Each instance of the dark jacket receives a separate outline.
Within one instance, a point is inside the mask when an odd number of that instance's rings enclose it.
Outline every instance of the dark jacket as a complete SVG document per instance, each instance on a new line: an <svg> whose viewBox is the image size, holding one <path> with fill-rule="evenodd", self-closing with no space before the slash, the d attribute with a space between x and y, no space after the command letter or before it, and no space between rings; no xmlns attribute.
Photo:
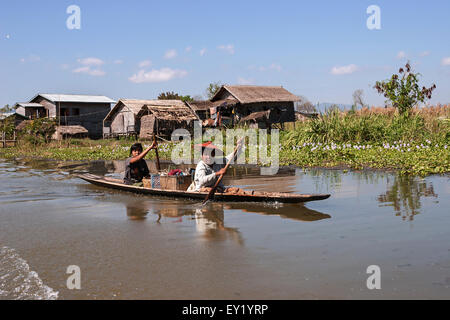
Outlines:
<svg viewBox="0 0 450 320"><path fill-rule="evenodd" d="M149 170L145 160L143 158L139 161L134 163L129 163L132 158L132 157L126 159L125 164L126 167L125 172L124 179L124 183L130 185L136 183L141 182L144 177L148 177L149 175Z"/></svg>

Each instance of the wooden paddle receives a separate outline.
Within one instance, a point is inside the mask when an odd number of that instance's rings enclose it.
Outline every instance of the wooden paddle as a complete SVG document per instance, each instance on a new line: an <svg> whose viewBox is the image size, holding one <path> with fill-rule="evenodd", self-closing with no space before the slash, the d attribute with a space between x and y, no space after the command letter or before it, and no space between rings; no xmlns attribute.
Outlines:
<svg viewBox="0 0 450 320"><path fill-rule="evenodd" d="M158 155L157 141L156 136L157 135L153 134L153 141L156 145L155 151L156 157L156 167L158 172L160 172L161 169L160 165L159 154Z"/></svg>
<svg viewBox="0 0 450 320"><path fill-rule="evenodd" d="M213 196L216 190L224 175L225 175L228 168L235 157L237 152L240 147L240 143L238 141L238 144L235 149L231 157L224 168L224 173L221 175L219 177L213 188L210 191L202 204L204 204L209 200L211 196Z"/></svg>

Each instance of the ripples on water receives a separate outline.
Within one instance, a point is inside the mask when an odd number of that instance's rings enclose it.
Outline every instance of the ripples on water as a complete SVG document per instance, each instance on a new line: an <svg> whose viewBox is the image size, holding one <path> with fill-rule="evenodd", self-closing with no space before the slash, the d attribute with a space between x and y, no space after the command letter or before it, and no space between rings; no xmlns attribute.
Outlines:
<svg viewBox="0 0 450 320"><path fill-rule="evenodd" d="M36 272L31 270L27 262L19 256L19 254L13 249L6 247L0 247L0 299L17 300L56 300L58 297L58 292L45 285Z"/></svg>

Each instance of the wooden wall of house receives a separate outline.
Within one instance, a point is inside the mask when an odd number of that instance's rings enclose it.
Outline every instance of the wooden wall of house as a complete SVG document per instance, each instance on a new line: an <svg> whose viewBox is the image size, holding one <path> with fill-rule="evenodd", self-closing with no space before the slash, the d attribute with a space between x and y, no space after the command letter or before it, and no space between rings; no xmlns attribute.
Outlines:
<svg viewBox="0 0 450 320"><path fill-rule="evenodd" d="M57 109L56 105L40 96L39 96L30 102L42 104L48 112L48 116L51 118L53 118L57 116Z"/></svg>
<svg viewBox="0 0 450 320"><path fill-rule="evenodd" d="M130 111L122 105L123 106L120 106L112 116L111 127L111 133L121 134L122 133L126 133L127 131L128 126L134 126L135 124L135 117L134 113Z"/></svg>
<svg viewBox="0 0 450 320"><path fill-rule="evenodd" d="M20 106L20 108L19 106L16 110L16 113L22 115L22 116L26 116L26 110L25 108Z"/></svg>
<svg viewBox="0 0 450 320"><path fill-rule="evenodd" d="M230 98L231 99L235 99L235 97L230 93L226 90L223 90L221 94L215 99L215 101L218 100L222 100Z"/></svg>

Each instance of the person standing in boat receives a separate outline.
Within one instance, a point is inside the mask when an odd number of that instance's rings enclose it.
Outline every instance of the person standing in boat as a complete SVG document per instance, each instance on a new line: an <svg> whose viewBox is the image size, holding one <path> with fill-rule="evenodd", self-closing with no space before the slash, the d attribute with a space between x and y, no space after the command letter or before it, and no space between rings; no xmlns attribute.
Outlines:
<svg viewBox="0 0 450 320"><path fill-rule="evenodd" d="M130 185L143 186L142 179L148 177L150 173L148 167L144 158L149 151L156 148L156 142L152 142L154 143L149 147L143 151L143 147L140 143L136 143L131 146L130 151L130 157L126 159L125 163L125 167L124 184Z"/></svg>
<svg viewBox="0 0 450 320"><path fill-rule="evenodd" d="M202 160L197 165L195 172L194 181L187 191L207 192L214 186L220 176L225 173L225 167L227 162L233 157L233 153L230 154L222 159L222 161L217 161L216 156L219 152L223 156L223 152L217 147L212 144L212 142L207 142L196 146L202 148ZM242 150L243 137L238 142L238 151L235 156L235 161ZM217 192L225 192L226 189L221 181L217 187Z"/></svg>

